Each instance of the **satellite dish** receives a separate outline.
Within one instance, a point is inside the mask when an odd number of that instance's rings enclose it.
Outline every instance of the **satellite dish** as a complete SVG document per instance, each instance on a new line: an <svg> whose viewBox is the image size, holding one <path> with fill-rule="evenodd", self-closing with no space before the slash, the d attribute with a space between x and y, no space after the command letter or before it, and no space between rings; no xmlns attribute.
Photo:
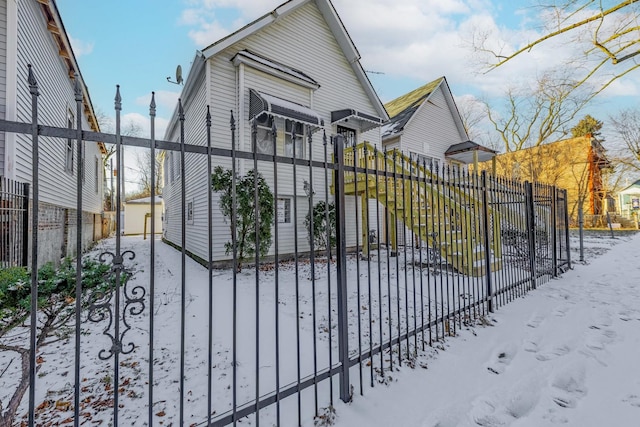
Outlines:
<svg viewBox="0 0 640 427"><path fill-rule="evenodd" d="M177 84L182 84L183 82L182 73L182 69L180 65L178 65L176 69L176 80Z"/></svg>
<svg viewBox="0 0 640 427"><path fill-rule="evenodd" d="M181 84L183 83L182 70L181 66L179 64L176 69L175 77L175 81L173 81L172 82L171 77L167 77L167 81L174 84Z"/></svg>

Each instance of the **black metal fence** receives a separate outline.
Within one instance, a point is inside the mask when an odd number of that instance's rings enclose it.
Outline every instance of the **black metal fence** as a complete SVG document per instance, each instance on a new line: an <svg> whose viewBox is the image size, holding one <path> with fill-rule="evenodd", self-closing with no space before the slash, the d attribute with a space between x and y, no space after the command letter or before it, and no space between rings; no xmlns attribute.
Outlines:
<svg viewBox="0 0 640 427"><path fill-rule="evenodd" d="M55 302L71 309L63 344L69 349L67 386L61 406L49 397L57 388L36 375L45 362L38 294L39 273L32 268L29 318L16 327L29 338L22 354L29 372L26 384L16 380L16 390L29 391L16 414L32 425L41 422L48 407L61 412L58 422L106 421L118 426L132 423L224 426L249 417L257 425L309 425L316 419L332 418L336 400L348 401L387 380L396 366L413 365L421 350L451 336L570 267L566 191L537 183L522 182L432 165L394 151L383 151L366 143L346 146L343 137L308 132L301 136L306 148L301 156L294 142L292 156L278 154L277 130L272 128L273 153L235 150L235 122L231 116L231 149L212 147L210 109L201 112L207 140L185 142L185 116L180 105L180 141L176 143L155 139L155 101L150 104L151 139L127 137L120 135L120 93L115 94L116 134L105 134L76 129L37 126L38 84L30 71L30 83L34 115L32 124L0 121L0 130L32 135L34 160L47 153L38 153L38 137L45 136L115 144L117 169L121 170L123 146L148 148L154 160L158 149L179 155L180 179L172 185L165 202L179 211L179 238L169 241L180 253L158 262L162 252L175 250L153 239L143 243L121 237L121 184L116 185L117 233L98 258L111 266L103 288L83 281L83 262L76 261L75 298ZM187 180L210 182L214 164L232 164L232 189L237 186L236 167L240 163L267 176L274 201L280 199L283 182L308 183L303 197L294 186L288 213L293 231L284 230L276 211L272 231L273 243L265 256L256 250L249 269L239 273L236 234L215 234L213 224L228 221L231 230L238 229L238 199L232 192L232 214L225 219L212 192L207 190L207 222L199 232L207 236L208 255L189 251L187 225L191 212L185 196ZM232 269L214 270L213 248L230 239ZM38 170L33 173L32 247L37 246ZM82 179L77 180L77 212L82 212ZM190 169L185 157L196 158L207 166ZM324 202L317 221L302 220ZM283 241L293 235L293 250L284 250ZM77 87L78 119L82 113L82 95ZM190 262L189 253L203 261L202 269ZM261 201L256 190L252 204L258 212ZM257 147L256 128L253 124L252 147ZM205 286L198 286L196 275L202 273ZM37 254L34 250L30 265L37 266ZM78 159L82 159L82 143L77 143ZM135 268L149 273L130 276ZM249 234L259 248L258 234ZM103 390L102 399L95 398L97 389ZM82 229L76 230L80 248Z"/></svg>
<svg viewBox="0 0 640 427"><path fill-rule="evenodd" d="M28 260L28 218L29 196L29 184L19 182L0 176L0 267L5 268L19 266L27 266Z"/></svg>

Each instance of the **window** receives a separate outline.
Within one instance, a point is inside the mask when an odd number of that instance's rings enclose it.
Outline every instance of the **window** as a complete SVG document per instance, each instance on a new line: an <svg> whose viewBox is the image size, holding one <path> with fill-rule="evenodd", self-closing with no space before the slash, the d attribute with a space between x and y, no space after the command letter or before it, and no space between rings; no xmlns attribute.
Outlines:
<svg viewBox="0 0 640 427"><path fill-rule="evenodd" d="M193 208L194 204L193 200L192 200L187 203L187 223L189 224L193 224L194 222L194 213Z"/></svg>
<svg viewBox="0 0 640 427"><path fill-rule="evenodd" d="M413 161L417 162L419 166L426 166L427 170L437 171L441 173L440 164L440 160L431 156L428 156L412 152L411 153L411 157Z"/></svg>
<svg viewBox="0 0 640 427"><path fill-rule="evenodd" d="M352 129L341 126L337 126L337 132L338 134L343 136L344 138L345 146L350 146L352 147L356 145L357 140L356 135L356 131Z"/></svg>
<svg viewBox="0 0 640 427"><path fill-rule="evenodd" d="M276 150L275 154L280 156L293 157L294 149L296 158L305 158L305 145L304 143L307 129L305 125L302 123L271 116L264 113L256 118L257 123L256 146L258 153L274 155L274 147L272 131L273 125L275 122L276 130Z"/></svg>
<svg viewBox="0 0 640 427"><path fill-rule="evenodd" d="M74 152L74 146L72 138L68 138L66 143L65 162L65 171L70 174L73 174ZM73 122L74 123L73 113L69 110L67 113L67 126L69 130L74 128Z"/></svg>
<svg viewBox="0 0 640 427"><path fill-rule="evenodd" d="M277 219L278 223L291 223L291 198L278 198L277 203Z"/></svg>

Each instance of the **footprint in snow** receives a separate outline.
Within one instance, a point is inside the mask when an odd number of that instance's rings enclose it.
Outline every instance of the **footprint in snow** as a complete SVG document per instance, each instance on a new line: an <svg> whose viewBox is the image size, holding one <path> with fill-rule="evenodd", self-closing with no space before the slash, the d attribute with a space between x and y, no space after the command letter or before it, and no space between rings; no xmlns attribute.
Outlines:
<svg viewBox="0 0 640 427"><path fill-rule="evenodd" d="M640 408L640 396L636 394L628 394L622 401L631 405L632 406Z"/></svg>
<svg viewBox="0 0 640 427"><path fill-rule="evenodd" d="M544 352L540 353L535 356L537 360L542 361L548 361L565 355L571 352L572 348L567 344L563 344L553 348L549 351Z"/></svg>
<svg viewBox="0 0 640 427"><path fill-rule="evenodd" d="M569 306L563 306L556 308L556 309L553 314L557 317L565 317L570 308Z"/></svg>
<svg viewBox="0 0 640 427"><path fill-rule="evenodd" d="M543 316L536 314L534 314L527 322L526 324L528 327L535 328L539 327L542 322L543 322L544 318Z"/></svg>
<svg viewBox="0 0 640 427"><path fill-rule="evenodd" d="M552 389L551 399L558 407L566 409L576 408L579 399L586 395L585 378L586 380L586 370L583 363L571 365L562 370L555 375L551 383Z"/></svg>
<svg viewBox="0 0 640 427"><path fill-rule="evenodd" d="M585 342L585 346L593 350L604 350L608 344L614 341L614 340L617 335L615 331L610 329L606 329L602 330L591 327L590 330L590 335Z"/></svg>
<svg viewBox="0 0 640 427"><path fill-rule="evenodd" d="M517 351L515 345L506 345L508 346L501 347L498 351L494 352L489 361L487 365L487 370L494 374L502 374L505 370L510 364L514 357Z"/></svg>

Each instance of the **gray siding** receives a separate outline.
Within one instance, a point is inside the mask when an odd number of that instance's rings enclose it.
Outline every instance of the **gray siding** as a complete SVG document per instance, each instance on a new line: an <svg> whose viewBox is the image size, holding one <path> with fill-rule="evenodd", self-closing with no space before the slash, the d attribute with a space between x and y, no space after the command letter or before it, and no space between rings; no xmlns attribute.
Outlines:
<svg viewBox="0 0 640 427"><path fill-rule="evenodd" d="M443 162L445 158L444 154L451 145L463 142L463 137L456 126L453 114L440 87L431 96L418 110L407 124L401 139L400 149L405 153L410 152L419 153L439 159Z"/></svg>
<svg viewBox="0 0 640 427"><path fill-rule="evenodd" d="M0 118L5 120L6 106L6 70L7 48L7 0L0 0ZM5 134L0 132L0 176L4 175L5 142Z"/></svg>
<svg viewBox="0 0 640 427"><path fill-rule="evenodd" d="M70 110L76 122L76 115L73 82L68 76L69 72L67 66L59 55L57 46L48 30L39 3L31 0L18 0L17 51L17 97L16 108L18 121L31 122L31 98L27 81L28 72L27 64L32 64L39 87L38 110L40 124L67 128L67 115ZM39 183L41 201L68 208L76 208L76 190L78 173L75 156L73 174L65 173L66 140L54 138L42 137L40 141ZM87 142L85 146L85 174L83 211L98 213L102 211L102 183L101 176L95 177L94 158L100 155L97 143ZM16 135L16 180L31 182L32 167L31 144L29 138L23 135ZM90 128L83 112L82 120L84 129ZM95 191L95 179L99 180L98 192Z"/></svg>

